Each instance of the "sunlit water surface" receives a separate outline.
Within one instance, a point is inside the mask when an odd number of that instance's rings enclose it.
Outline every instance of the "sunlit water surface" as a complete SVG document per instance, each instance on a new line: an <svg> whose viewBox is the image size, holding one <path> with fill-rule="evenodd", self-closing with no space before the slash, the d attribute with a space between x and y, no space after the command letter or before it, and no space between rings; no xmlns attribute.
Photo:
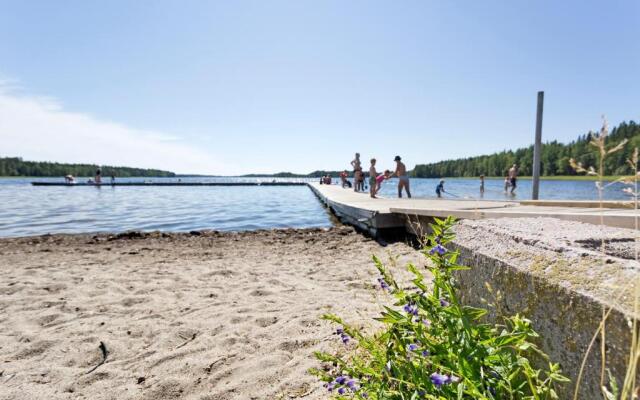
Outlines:
<svg viewBox="0 0 640 400"><path fill-rule="evenodd" d="M330 216L307 187L223 187L159 187L155 186L143 187L35 187L30 184L33 179L0 179L0 236L19 236L51 233L116 232L131 230L185 231L207 229L234 231L294 227L327 227L333 225ZM582 181L541 181L540 199L568 199L591 200L598 197L594 182ZM515 196L505 194L502 180L486 180L484 199L514 200L531 198L531 181L521 180ZM445 184L447 198L480 198L478 179L449 179ZM434 197L437 179L411 179L411 186L414 197ZM623 184L613 184L605 189L605 199L618 200L629 199L622 190ZM271 181L271 178L182 178L182 182L193 181ZM396 196L397 179L392 179L384 182L380 195L388 197ZM170 178L153 178L153 182L176 181ZM310 181L298 179L277 179L281 181ZM60 181L60 179L44 179L40 181ZM122 178L118 181L142 180Z"/></svg>

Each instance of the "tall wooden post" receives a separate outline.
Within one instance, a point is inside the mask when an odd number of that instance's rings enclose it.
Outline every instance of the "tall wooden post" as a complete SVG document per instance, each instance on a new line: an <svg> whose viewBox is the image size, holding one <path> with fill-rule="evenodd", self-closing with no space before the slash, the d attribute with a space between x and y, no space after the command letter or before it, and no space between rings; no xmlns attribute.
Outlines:
<svg viewBox="0 0 640 400"><path fill-rule="evenodd" d="M542 126L543 114L544 92L539 90L537 97L537 110L536 125L534 149L533 160L533 170L532 193L532 200L539 200L539 185L540 175L541 153L541 146Z"/></svg>

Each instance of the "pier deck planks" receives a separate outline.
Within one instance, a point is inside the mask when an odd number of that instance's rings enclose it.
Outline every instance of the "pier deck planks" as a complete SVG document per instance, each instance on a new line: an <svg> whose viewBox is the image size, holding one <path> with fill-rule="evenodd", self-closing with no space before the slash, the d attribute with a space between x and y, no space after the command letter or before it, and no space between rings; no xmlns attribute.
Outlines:
<svg viewBox="0 0 640 400"><path fill-rule="evenodd" d="M406 216L442 218L451 215L460 219L508 218L529 217L548 217L600 225L602 219L605 225L632 229L636 228L636 220L640 215L636 210L627 208L629 203L622 202L615 204L606 201L609 207L601 209L594 206L599 204L592 202L578 202L569 206L553 205L543 202L537 203L512 201L431 199L385 198L371 199L368 193L357 193L350 189L344 189L337 185L322 185L310 182L309 186L319 198L346 222L374 232L378 229L405 227ZM562 202L554 202L553 204L562 204Z"/></svg>

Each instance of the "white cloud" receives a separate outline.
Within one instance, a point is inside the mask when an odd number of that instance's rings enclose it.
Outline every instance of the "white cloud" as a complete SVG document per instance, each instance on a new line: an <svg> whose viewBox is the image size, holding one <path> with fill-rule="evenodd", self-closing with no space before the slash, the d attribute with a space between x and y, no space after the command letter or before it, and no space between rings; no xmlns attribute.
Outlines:
<svg viewBox="0 0 640 400"><path fill-rule="evenodd" d="M99 119L85 114L67 111L54 98L19 94L13 81L0 80L0 156L19 156L27 160L81 163L163 169L181 173L216 174L227 174L232 172L234 166L217 157L191 145L180 142L180 137L168 133L142 130L131 128L124 125Z"/></svg>

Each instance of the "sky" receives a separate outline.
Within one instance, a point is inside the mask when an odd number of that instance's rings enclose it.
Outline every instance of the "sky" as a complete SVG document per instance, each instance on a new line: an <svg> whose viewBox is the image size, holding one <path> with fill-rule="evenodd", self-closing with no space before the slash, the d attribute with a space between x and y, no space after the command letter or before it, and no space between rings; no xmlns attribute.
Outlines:
<svg viewBox="0 0 640 400"><path fill-rule="evenodd" d="M376 156L379 169L394 168L393 157L400 154L408 165L489 153L531 145L535 133L536 92L545 91L543 139L567 142L591 130L598 130L604 114L612 127L623 121L640 119L640 1L624 1L492 1L362 1L322 0L260 1L127 0L93 1L0 1L0 156L19 156L29 160L90 163L166 169L180 173L235 175L245 173L304 172L345 169L357 150L365 160Z"/></svg>

